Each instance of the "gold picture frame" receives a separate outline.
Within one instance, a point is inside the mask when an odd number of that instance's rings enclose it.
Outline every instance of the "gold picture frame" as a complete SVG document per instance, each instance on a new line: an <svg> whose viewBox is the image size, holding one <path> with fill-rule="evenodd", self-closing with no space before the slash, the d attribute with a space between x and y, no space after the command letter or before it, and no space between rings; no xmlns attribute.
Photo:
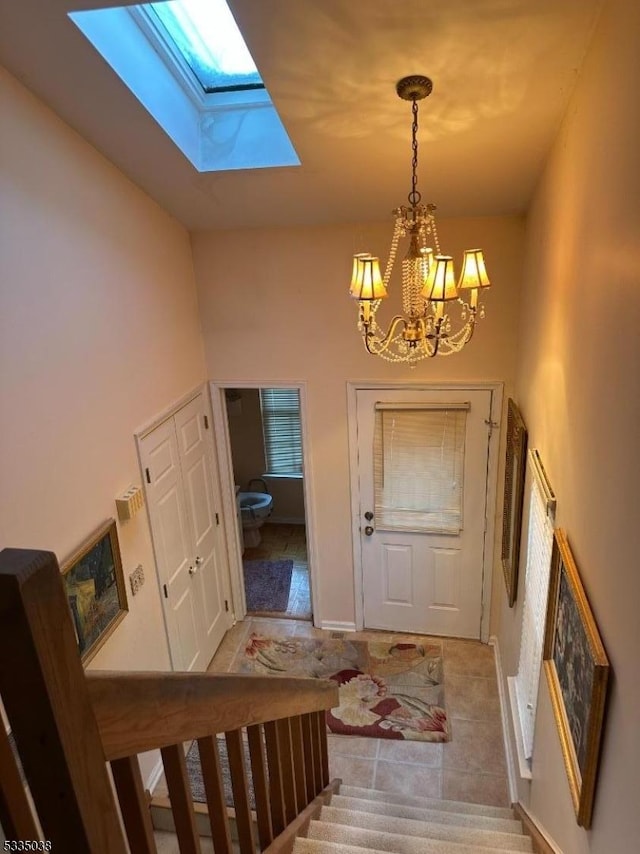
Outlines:
<svg viewBox="0 0 640 854"><path fill-rule="evenodd" d="M578 824L588 829L591 822L604 718L607 685L610 666L564 530L556 529L554 536L543 659L570 789Z"/></svg>
<svg viewBox="0 0 640 854"><path fill-rule="evenodd" d="M102 525L66 560L61 569L83 664L88 663L102 646L128 612L128 606L115 519L110 519Z"/></svg>
<svg viewBox="0 0 640 854"><path fill-rule="evenodd" d="M504 495L503 504L503 523L501 556L503 571L509 606L513 608L517 595L519 561L527 449L527 430L519 410L512 398L508 399Z"/></svg>

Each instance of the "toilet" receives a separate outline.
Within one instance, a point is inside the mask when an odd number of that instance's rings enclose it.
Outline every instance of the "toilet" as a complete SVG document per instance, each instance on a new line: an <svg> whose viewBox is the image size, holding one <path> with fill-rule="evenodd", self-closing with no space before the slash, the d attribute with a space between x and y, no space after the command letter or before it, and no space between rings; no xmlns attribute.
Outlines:
<svg viewBox="0 0 640 854"><path fill-rule="evenodd" d="M261 541L260 529L272 512L273 500L271 494L260 492L239 492L238 497L240 509L243 534L244 545L248 547L256 547Z"/></svg>

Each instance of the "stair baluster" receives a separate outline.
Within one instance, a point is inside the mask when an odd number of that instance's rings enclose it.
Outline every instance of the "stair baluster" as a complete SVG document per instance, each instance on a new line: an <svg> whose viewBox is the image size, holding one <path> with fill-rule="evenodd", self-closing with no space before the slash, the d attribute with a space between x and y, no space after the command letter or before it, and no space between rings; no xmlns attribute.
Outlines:
<svg viewBox="0 0 640 854"><path fill-rule="evenodd" d="M147 797L143 785L137 756L111 761L111 767L121 812L130 848L138 854L156 854L156 849L153 830Z"/></svg>
<svg viewBox="0 0 640 854"><path fill-rule="evenodd" d="M253 823L249 801L247 777L244 760L244 754L241 730L233 730L225 734L230 769L239 844L241 854L255 854L255 843L253 835Z"/></svg>
<svg viewBox="0 0 640 854"><path fill-rule="evenodd" d="M183 744L166 746L161 749L166 781L172 808L176 831L179 841L181 854L202 854L196 825L190 788L186 766Z"/></svg>
<svg viewBox="0 0 640 854"><path fill-rule="evenodd" d="M273 833L266 762L261 725L247 726L247 732L256 809L256 813L260 846L263 851L273 840Z"/></svg>
<svg viewBox="0 0 640 854"><path fill-rule="evenodd" d="M232 854L232 843L229 825L223 779L219 755L217 740L215 736L209 736L198 739L198 745L203 779L207 801L209 820L214 848L216 854Z"/></svg>

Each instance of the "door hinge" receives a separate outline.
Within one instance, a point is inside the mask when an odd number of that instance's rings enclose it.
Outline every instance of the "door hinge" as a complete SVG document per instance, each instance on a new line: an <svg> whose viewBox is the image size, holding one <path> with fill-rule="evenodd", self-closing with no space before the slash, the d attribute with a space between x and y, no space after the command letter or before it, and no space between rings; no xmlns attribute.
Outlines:
<svg viewBox="0 0 640 854"><path fill-rule="evenodd" d="M216 525L220 526L219 525L220 523L219 520L219 515L216 511L215 515Z"/></svg>
<svg viewBox="0 0 640 854"><path fill-rule="evenodd" d="M228 600L225 599L224 602L225 608L225 612L229 612L229 605Z"/></svg>
<svg viewBox="0 0 640 854"><path fill-rule="evenodd" d="M491 437L492 433L494 429L499 428L500 424L499 422L494 421L490 418L484 420L484 423L488 426L489 430L489 436Z"/></svg>
<svg viewBox="0 0 640 854"><path fill-rule="evenodd" d="M165 598L168 598L167 584L163 584L163 590Z"/></svg>
<svg viewBox="0 0 640 854"><path fill-rule="evenodd" d="M150 471L148 467L144 469L146 470L145 471L146 479L148 484L151 484L151 480Z"/></svg>
<svg viewBox="0 0 640 854"><path fill-rule="evenodd" d="M208 417L205 413L204 418L204 423L205 429L209 429L209 424Z"/></svg>

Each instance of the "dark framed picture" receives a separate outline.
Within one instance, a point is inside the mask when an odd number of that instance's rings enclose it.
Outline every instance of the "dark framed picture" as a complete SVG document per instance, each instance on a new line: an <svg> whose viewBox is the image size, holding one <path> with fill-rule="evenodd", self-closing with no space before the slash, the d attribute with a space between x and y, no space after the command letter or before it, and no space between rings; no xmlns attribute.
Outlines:
<svg viewBox="0 0 640 854"><path fill-rule="evenodd" d="M509 397L507 417L507 443L505 469L502 545L501 553L503 570L509 605L513 606L516 600L517 594L519 560L527 446L527 431L523 420L515 402Z"/></svg>
<svg viewBox="0 0 640 854"><path fill-rule="evenodd" d="M62 572L83 663L87 663L104 643L124 617L128 610L121 558L115 520L111 519L103 524L63 565Z"/></svg>
<svg viewBox="0 0 640 854"><path fill-rule="evenodd" d="M610 666L588 602L565 533L561 530L555 529L543 658L566 769L578 824L586 828L590 827L602 735L607 685Z"/></svg>

